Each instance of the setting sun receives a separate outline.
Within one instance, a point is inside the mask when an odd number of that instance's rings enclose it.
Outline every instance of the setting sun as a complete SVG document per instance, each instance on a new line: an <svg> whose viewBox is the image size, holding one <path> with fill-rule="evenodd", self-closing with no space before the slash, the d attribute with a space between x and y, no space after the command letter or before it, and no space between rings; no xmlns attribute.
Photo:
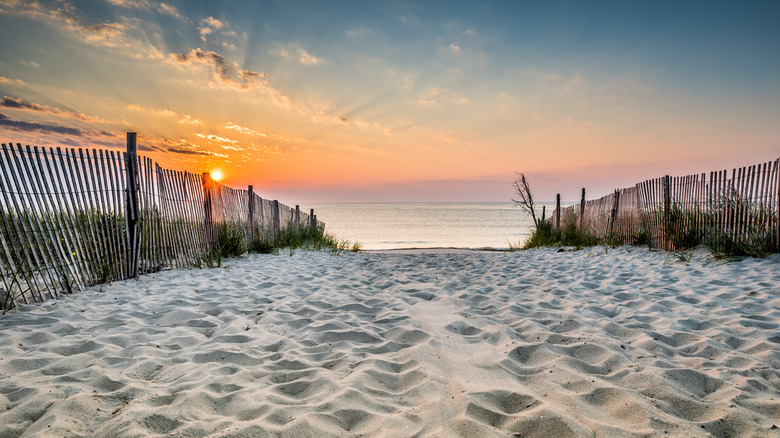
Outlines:
<svg viewBox="0 0 780 438"><path fill-rule="evenodd" d="M223 179L223 175L222 171L218 170L215 170L211 172L211 178L215 181L219 181Z"/></svg>

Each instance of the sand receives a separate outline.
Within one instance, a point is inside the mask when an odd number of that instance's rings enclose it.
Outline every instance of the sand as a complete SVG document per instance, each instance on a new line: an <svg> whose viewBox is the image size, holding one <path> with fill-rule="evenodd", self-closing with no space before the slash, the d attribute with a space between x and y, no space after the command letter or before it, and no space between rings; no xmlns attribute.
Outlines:
<svg viewBox="0 0 780 438"><path fill-rule="evenodd" d="M780 255L728 263L713 262L700 250L690 263L668 260L665 253L630 247L604 251L603 246L570 253L547 249L508 253L465 251L347 253L340 256L309 252L230 259L226 268L167 271L82 292L50 304L23 306L20 312L0 318L0 436L344 437L499 437L780 436Z"/></svg>

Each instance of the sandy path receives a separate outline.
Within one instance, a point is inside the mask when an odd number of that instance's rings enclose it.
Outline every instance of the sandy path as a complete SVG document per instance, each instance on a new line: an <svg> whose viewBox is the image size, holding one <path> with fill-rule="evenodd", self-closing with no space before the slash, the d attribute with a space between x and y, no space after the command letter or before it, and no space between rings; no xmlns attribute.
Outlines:
<svg viewBox="0 0 780 438"><path fill-rule="evenodd" d="M601 248L568 253L543 250L512 253L442 251L431 253L363 253L334 257L321 253L252 257L229 261L230 268L170 271L86 291L47 306L31 306L0 319L0 437L31 436L465 436L779 436L780 417L780 256L734 263L712 263L700 252L690 264L665 262L665 254L636 248L605 252Z"/></svg>

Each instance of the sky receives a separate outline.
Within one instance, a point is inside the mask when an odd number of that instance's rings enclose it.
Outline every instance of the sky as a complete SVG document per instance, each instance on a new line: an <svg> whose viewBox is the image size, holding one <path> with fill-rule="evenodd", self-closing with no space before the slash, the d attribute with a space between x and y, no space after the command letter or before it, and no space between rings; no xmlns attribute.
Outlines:
<svg viewBox="0 0 780 438"><path fill-rule="evenodd" d="M780 2L641 1L304 1L0 0L0 132L4 143L125 150L126 132L138 132L139 151L164 167L196 173L223 171L225 184L239 189L251 184L259 195L291 204L336 201L509 201L516 172L524 172L537 199L578 201L584 186L589 200L657 176L701 173L776 160L780 149Z"/></svg>

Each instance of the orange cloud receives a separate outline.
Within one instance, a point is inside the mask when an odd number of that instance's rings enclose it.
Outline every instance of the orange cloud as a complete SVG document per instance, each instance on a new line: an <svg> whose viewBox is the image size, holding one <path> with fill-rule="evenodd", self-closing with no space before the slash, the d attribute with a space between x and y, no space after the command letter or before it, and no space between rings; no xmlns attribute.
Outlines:
<svg viewBox="0 0 780 438"><path fill-rule="evenodd" d="M180 114L168 109L150 109L144 108L134 104L129 104L127 108L134 111L143 112L148 112L152 114L165 117L176 118L179 124L192 125L199 125L202 123L198 120L189 115L185 114Z"/></svg>

